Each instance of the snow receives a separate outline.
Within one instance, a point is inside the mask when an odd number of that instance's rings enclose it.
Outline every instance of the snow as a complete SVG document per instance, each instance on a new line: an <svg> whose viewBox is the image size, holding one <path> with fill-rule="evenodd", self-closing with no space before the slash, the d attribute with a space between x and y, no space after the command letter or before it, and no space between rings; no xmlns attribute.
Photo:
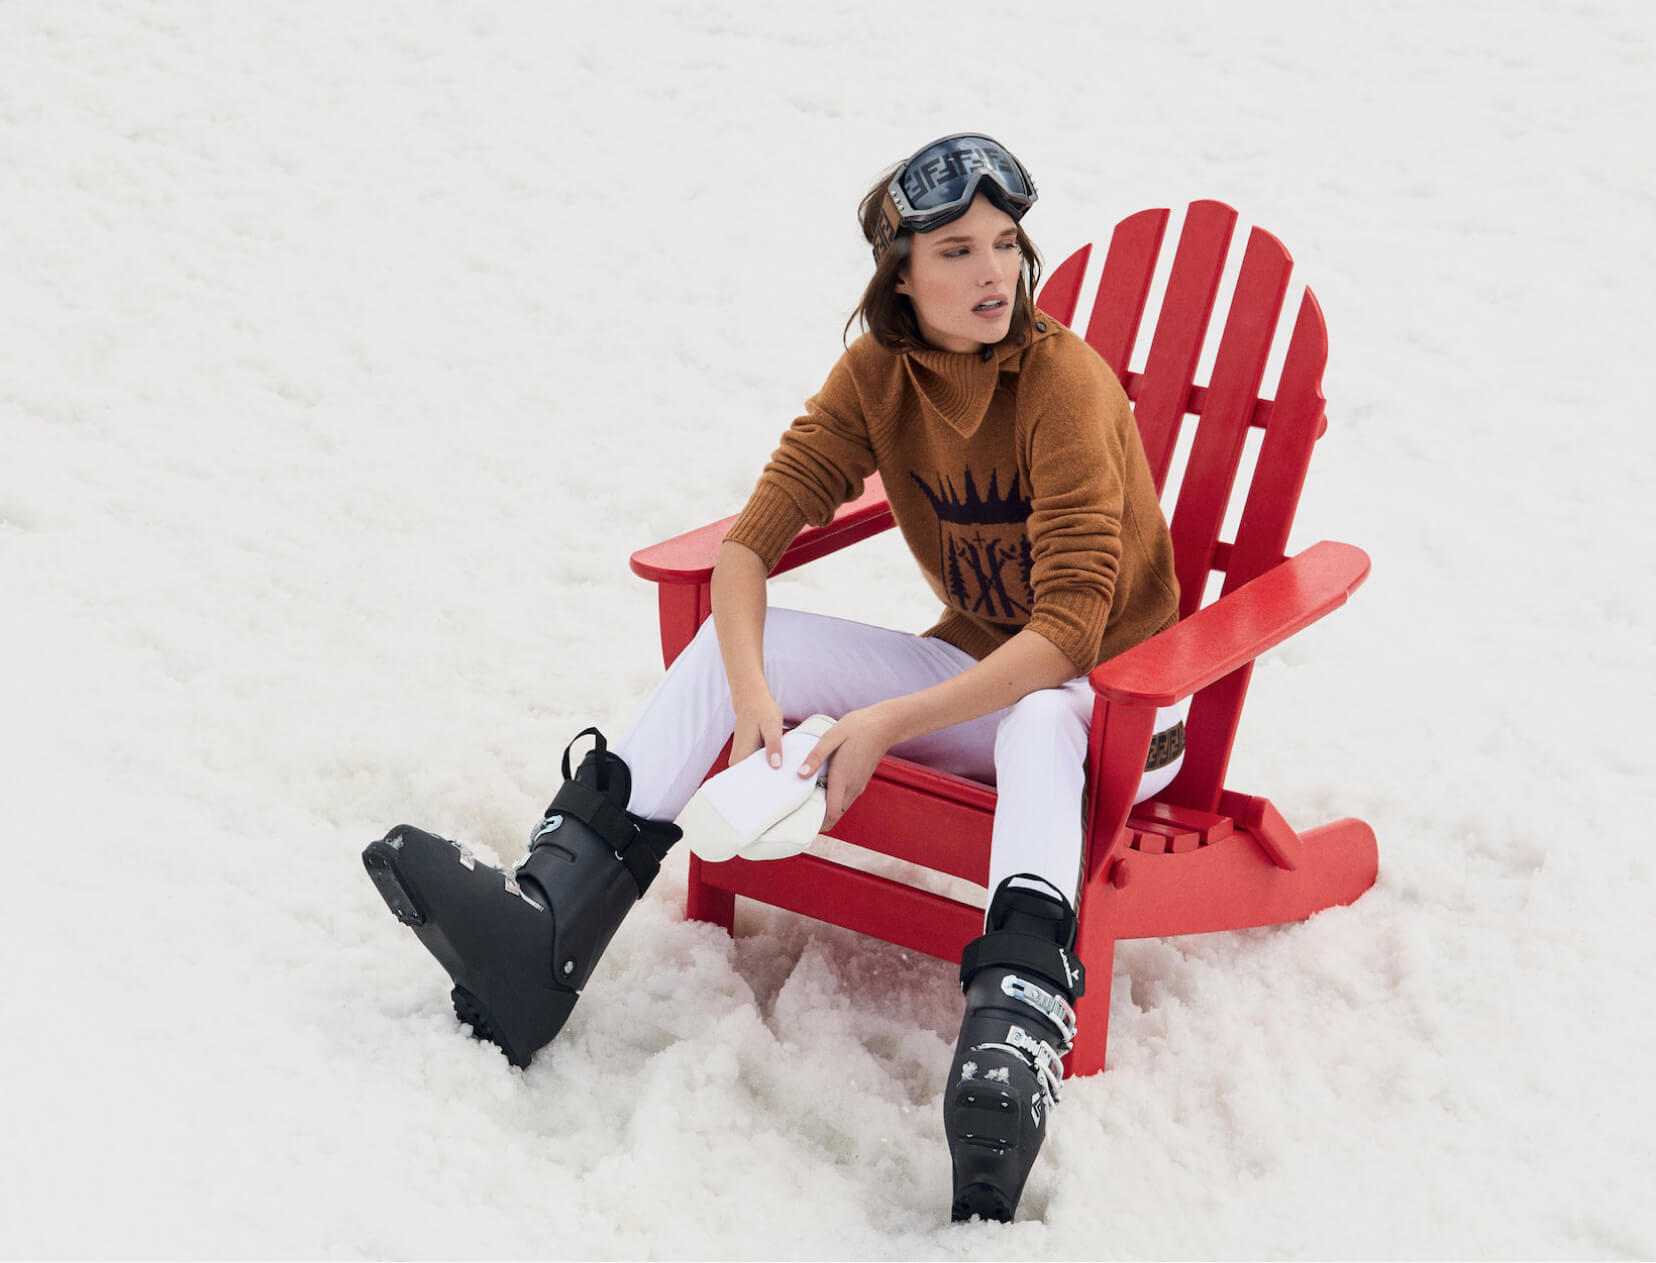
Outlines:
<svg viewBox="0 0 1656 1263"><path fill-rule="evenodd" d="M12 1257L1614 1257L1655 1255L1651 992L1650 666L1648 346L1656 177L1645 159L1656 17L1641 3L1274 5L692 3L581 4L13 2L0 46L0 593L0 750L9 857L0 902L8 976L0 1252ZM563 743L590 722L618 734L660 674L652 591L626 569L632 549L739 508L773 440L829 369L868 265L851 210L885 163L962 126L998 135L1037 173L1043 199L1026 224L1052 264L1132 210L1218 196L1286 241L1329 316L1331 413L1294 542L1347 538L1372 552L1374 577L1352 604L1261 663L1231 777L1302 825L1357 814L1380 836L1381 880L1358 904L1289 928L1126 944L1118 954L1107 1073L1069 1084L1016 1225L949 1225L939 1097L960 1007L951 966L777 912L744 907L736 940L682 918L683 848L617 938L563 1036L524 1073L457 1027L440 973L363 878L360 847L404 819L514 859L554 787ZM776 586L774 601L919 629L935 611L895 539Z"/></svg>

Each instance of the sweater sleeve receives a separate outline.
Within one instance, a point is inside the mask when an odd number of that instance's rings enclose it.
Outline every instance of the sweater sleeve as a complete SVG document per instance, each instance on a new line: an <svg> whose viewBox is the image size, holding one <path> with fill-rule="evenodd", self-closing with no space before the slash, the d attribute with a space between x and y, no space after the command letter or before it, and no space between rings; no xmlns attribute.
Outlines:
<svg viewBox="0 0 1656 1263"><path fill-rule="evenodd" d="M862 494L863 482L876 466L862 407L847 353L834 367L822 389L806 403L805 412L787 429L746 505L724 538L749 547L762 558L768 569L773 568L797 532L805 525L827 525L838 506Z"/></svg>
<svg viewBox="0 0 1656 1263"><path fill-rule="evenodd" d="M1032 555L1033 610L1027 625L1064 651L1080 673L1092 670L1107 625L1121 561L1125 489L1125 456L1121 445L1122 409L1131 425L1130 407L1115 377L1101 360L1081 343L1081 354L1060 357L1041 378L1019 423L1031 492L1031 510L1027 525Z"/></svg>

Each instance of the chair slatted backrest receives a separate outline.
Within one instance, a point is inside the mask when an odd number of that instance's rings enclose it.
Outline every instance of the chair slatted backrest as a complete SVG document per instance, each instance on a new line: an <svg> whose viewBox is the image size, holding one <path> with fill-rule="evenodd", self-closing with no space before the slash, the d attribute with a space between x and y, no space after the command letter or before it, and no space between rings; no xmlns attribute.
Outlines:
<svg viewBox="0 0 1656 1263"><path fill-rule="evenodd" d="M1292 259L1279 240L1258 227L1250 233L1206 386L1196 382L1238 215L1219 201L1198 201L1187 211L1142 372L1128 370L1156 270L1169 217L1168 210L1141 211L1117 225L1101 274L1085 338L1115 370L1130 398L1158 492L1164 492L1186 417L1198 418L1170 522L1183 618L1201 606L1213 571L1224 573L1220 593L1228 593L1282 561L1314 443L1325 425L1321 377L1327 354L1326 331L1314 294L1304 291L1275 400L1261 398L1260 389L1288 290ZM1192 703L1185 767L1177 781L1159 797L1203 810L1215 809L1252 668L1243 668L1203 691ZM1055 270L1039 296L1041 308L1069 324L1077 307L1092 248L1084 247ZM1234 541L1220 538L1252 427L1264 430Z"/></svg>

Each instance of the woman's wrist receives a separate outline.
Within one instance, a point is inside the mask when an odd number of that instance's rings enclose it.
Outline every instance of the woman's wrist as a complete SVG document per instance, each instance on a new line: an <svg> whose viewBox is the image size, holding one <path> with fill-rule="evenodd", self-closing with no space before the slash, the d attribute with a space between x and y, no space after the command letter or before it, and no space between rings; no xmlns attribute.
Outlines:
<svg viewBox="0 0 1656 1263"><path fill-rule="evenodd" d="M887 748L922 735L931 730L923 723L922 708L915 704L919 694L906 694L880 701L866 708L886 743Z"/></svg>
<svg viewBox="0 0 1656 1263"><path fill-rule="evenodd" d="M774 704L774 699L763 675L729 680L733 708L739 713L766 708Z"/></svg>

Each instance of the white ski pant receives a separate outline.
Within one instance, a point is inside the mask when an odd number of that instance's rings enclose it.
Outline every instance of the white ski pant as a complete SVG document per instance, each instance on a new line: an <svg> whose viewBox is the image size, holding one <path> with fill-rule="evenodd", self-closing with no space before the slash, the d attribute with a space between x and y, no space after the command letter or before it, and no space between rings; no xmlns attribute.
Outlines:
<svg viewBox="0 0 1656 1263"><path fill-rule="evenodd" d="M990 891L1011 874L1032 873L1048 880L1074 902L1081 872L1084 774L1093 694L1084 677L1059 687L1034 691L1009 708L897 745L891 754L996 786L998 799L992 833ZM888 698L918 691L963 672L976 660L946 641L815 614L771 608L766 617L763 652L765 677L789 727L818 712L836 718ZM710 618L675 662L615 749L633 773L630 811L649 819L672 820L682 811L734 731L735 715L713 622ZM1141 801L1171 782L1183 758L1145 775L1136 797ZM1183 716L1183 706L1159 711L1155 729L1172 728Z"/></svg>

